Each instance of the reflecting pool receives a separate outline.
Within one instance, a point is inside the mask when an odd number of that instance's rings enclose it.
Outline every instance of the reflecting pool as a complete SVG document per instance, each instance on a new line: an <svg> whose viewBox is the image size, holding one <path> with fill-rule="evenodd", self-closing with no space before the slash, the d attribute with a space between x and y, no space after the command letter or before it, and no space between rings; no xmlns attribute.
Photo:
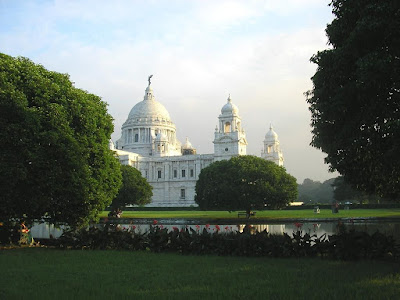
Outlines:
<svg viewBox="0 0 400 300"><path fill-rule="evenodd" d="M165 220L156 222L153 224L146 224L133 222L128 224L117 224L112 226L117 226L122 230L127 230L143 234L149 231L151 226L156 226L170 230L178 230L191 229L200 233L206 230L211 233L218 233L222 234L232 232L242 232L247 224L191 224L185 224L185 220L183 219L178 222L175 220L169 222ZM300 230L304 233L316 234L318 237L324 234L329 235L337 233L338 229L338 221L334 222L291 223L273 224L249 224L251 232L260 232L264 230L271 234L282 234L284 233L291 234L296 231ZM357 231L363 231L371 234L378 231L387 235L391 235L395 238L400 241L400 222L389 222L379 221L357 222L348 221L343 224L349 229L353 228ZM51 224L42 223L34 225L31 229L33 238L59 238L64 230L64 226L58 227ZM105 224L98 224L95 226L103 227Z"/></svg>

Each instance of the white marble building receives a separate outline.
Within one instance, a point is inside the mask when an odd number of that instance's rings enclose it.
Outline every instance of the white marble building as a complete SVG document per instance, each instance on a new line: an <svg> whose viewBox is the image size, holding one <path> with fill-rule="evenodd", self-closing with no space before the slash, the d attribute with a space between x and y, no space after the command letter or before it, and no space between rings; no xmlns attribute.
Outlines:
<svg viewBox="0 0 400 300"><path fill-rule="evenodd" d="M122 137L114 144L110 142L110 148L114 150L118 156L121 163L137 168L153 187L153 196L152 201L148 206L162 207L167 206L179 207L190 206L197 206L194 201L196 181L202 169L217 160L227 159L237 155L246 155L246 137L239 114L239 110L229 97L226 104L222 108L218 120L218 125L215 130L214 145L214 154L197 154L195 149L188 140L183 145L176 139L176 128L166 108L155 99L149 76L149 84L145 91L144 99L132 108L126 121L122 126ZM273 161L279 165L283 165L283 156L281 151L277 134L273 130L271 126L265 137L263 150L261 154L262 158Z"/></svg>

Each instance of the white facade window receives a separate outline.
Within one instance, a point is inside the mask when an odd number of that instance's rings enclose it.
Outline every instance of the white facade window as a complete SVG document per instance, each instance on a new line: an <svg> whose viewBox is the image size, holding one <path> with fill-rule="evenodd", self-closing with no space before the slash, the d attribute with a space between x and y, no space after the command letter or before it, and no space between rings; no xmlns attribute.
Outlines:
<svg viewBox="0 0 400 300"><path fill-rule="evenodd" d="M158 169L158 178L160 179L162 174L160 169L159 171Z"/></svg>
<svg viewBox="0 0 400 300"><path fill-rule="evenodd" d="M186 170L182 170L182 177L181 175L182 178L186 177Z"/></svg>
<svg viewBox="0 0 400 300"><path fill-rule="evenodd" d="M185 199L185 189L181 189L180 192L180 197L181 199Z"/></svg>
<svg viewBox="0 0 400 300"><path fill-rule="evenodd" d="M173 177L176 178L177 178L177 170L173 170Z"/></svg>
<svg viewBox="0 0 400 300"><path fill-rule="evenodd" d="M194 170L192 169L190 169L190 177L194 177Z"/></svg>

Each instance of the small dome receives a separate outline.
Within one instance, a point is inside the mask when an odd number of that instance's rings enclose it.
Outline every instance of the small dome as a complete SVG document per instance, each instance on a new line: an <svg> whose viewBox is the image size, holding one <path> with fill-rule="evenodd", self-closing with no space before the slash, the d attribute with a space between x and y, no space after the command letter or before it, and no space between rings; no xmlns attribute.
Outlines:
<svg viewBox="0 0 400 300"><path fill-rule="evenodd" d="M278 136L276 132L273 129L272 125L270 125L270 129L265 136L265 140L268 141L269 141L273 142L278 140Z"/></svg>
<svg viewBox="0 0 400 300"><path fill-rule="evenodd" d="M182 146L182 149L194 149L192 145L189 141L187 137L186 140L185 144Z"/></svg>
<svg viewBox="0 0 400 300"><path fill-rule="evenodd" d="M226 103L222 108L221 111L222 114L236 114L236 116L239 112L239 111L238 107L231 102L231 99L229 94L227 105Z"/></svg>

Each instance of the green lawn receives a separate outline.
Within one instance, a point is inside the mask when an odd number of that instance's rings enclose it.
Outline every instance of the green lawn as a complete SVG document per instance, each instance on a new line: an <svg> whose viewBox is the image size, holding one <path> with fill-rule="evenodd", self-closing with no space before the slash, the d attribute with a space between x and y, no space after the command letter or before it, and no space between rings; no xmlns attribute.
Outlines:
<svg viewBox="0 0 400 300"><path fill-rule="evenodd" d="M61 250L41 248L24 248L22 249L0 250L1 279L0 290L0 299L179 299L347 299L398 299L400 292L399 264L391 262L370 261L350 262L334 261L319 259L284 259L206 256L185 256L174 254L157 254L146 252Z"/></svg>
<svg viewBox="0 0 400 300"><path fill-rule="evenodd" d="M279 210L257 211L256 216L251 219L263 219L268 220L292 218L306 219L309 218L341 218L374 217L400 217L400 209L360 209L340 210L338 214L332 214L331 209L321 209L320 214L315 214L312 209L307 210ZM193 218L226 219L230 218L237 219L237 212L219 211L124 211L121 217L130 218L152 218L156 219L161 218ZM101 213L100 217L106 217L108 213L107 211Z"/></svg>

